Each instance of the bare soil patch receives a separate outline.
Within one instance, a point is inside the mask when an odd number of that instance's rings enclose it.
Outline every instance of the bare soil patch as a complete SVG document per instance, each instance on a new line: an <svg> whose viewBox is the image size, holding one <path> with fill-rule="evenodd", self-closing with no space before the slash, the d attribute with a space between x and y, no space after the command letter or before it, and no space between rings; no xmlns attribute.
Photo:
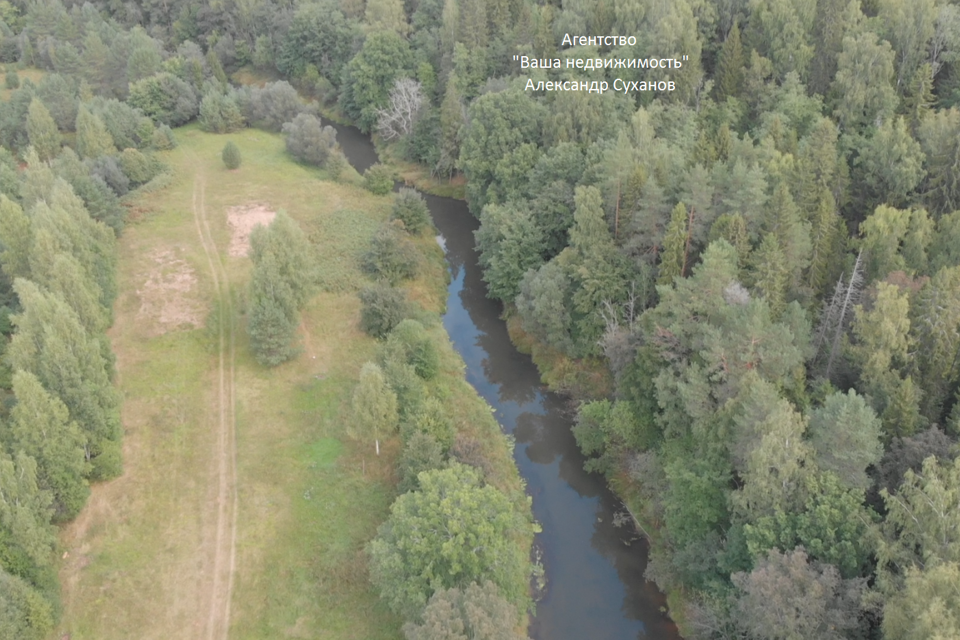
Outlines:
<svg viewBox="0 0 960 640"><path fill-rule="evenodd" d="M250 234L257 225L269 225L277 214L265 205L258 203L249 203L245 205L231 207L227 209L227 220L231 230L231 239L228 252L230 256L243 257L248 255L250 247Z"/></svg>
<svg viewBox="0 0 960 640"><path fill-rule="evenodd" d="M160 335L173 330L195 328L201 326L204 313L204 306L201 302L197 289L198 278L194 268L173 249L159 249L152 252L148 256L152 264L145 282L137 291L141 304L138 313L138 319L153 323L151 335Z"/></svg>

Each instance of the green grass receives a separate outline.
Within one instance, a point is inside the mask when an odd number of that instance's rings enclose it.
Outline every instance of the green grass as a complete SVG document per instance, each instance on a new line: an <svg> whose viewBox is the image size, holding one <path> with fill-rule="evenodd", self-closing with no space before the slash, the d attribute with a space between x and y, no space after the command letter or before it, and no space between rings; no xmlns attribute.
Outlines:
<svg viewBox="0 0 960 640"><path fill-rule="evenodd" d="M69 633L72 640L193 637L203 629L205 549L215 497L214 429L217 381L217 339L209 327L216 295L192 214L195 178L205 177L205 209L236 304L236 417L239 512L230 637L234 640L288 638L399 640L401 621L384 608L369 583L364 548L386 516L395 495L398 436L383 441L379 457L370 443L357 443L344 437L350 398L362 364L375 356L377 342L360 332L357 290L367 282L356 261L380 222L389 215L391 197L376 197L354 185L330 182L322 171L292 163L279 136L252 129L219 137L192 126L176 131L179 147L161 155L172 171L168 186L130 201L131 220L120 241L120 292L110 333L118 364L118 385L123 397L125 472L120 479L94 487L89 506L62 533L65 616L57 634ZM243 326L243 301L251 266L248 258L227 256L231 233L226 220L227 208L252 203L288 211L316 246L323 288L303 310L302 355L270 371L257 365L250 354ZM442 345L442 373L431 390L449 403L459 428L481 441L492 461L491 482L513 494L520 509L528 507L509 447L488 407L462 378L463 364L437 322L430 329ZM446 274L442 254L430 236L417 239L424 253L421 277L407 285L410 297L434 313L443 309ZM171 289L166 302L192 309L194 327L162 325L150 281L184 268L196 278L189 290ZM219 153L228 139L239 145L244 163L232 173L223 167ZM520 534L517 543L529 545L529 534Z"/></svg>

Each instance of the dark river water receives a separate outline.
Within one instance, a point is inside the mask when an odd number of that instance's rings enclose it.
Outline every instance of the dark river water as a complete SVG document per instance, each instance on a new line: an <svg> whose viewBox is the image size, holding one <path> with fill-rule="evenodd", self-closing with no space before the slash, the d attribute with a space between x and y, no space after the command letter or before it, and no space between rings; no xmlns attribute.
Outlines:
<svg viewBox="0 0 960 640"><path fill-rule="evenodd" d="M614 514L624 509L621 502L610 492L601 476L584 472L582 456L571 432L572 419L566 399L543 389L537 369L529 357L518 352L509 339L499 303L487 298L472 234L479 224L462 201L424 194L445 252L451 276L443 324L466 365L466 378L494 409L501 427L516 438L515 461L533 499L533 515L543 528L536 541L547 580L544 596L539 602L529 632L533 640L678 640L676 626L660 611L666 601L655 585L643 578L648 547L630 523L619 527L614 524ZM353 127L336 126L339 142L351 164L361 173L378 159L370 139Z"/></svg>

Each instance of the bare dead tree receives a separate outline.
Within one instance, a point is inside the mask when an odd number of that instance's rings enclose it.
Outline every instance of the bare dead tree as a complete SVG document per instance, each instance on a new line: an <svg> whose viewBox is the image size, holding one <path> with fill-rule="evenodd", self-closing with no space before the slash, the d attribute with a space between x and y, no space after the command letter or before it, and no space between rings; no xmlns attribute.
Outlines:
<svg viewBox="0 0 960 640"><path fill-rule="evenodd" d="M377 132L386 140L392 140L402 137L411 133L419 117L424 101L421 83L409 78L401 78L396 81L390 93L388 107L378 110Z"/></svg>
<svg viewBox="0 0 960 640"><path fill-rule="evenodd" d="M838 281L831 302L824 307L817 333L815 344L815 361L821 361L825 355L826 358L823 374L828 380L831 375L837 354L840 350L842 337L848 329L853 312L853 308L859 301L864 282L862 270L862 250L858 255L849 279L845 282L842 274ZM824 353L828 340L830 345L828 352Z"/></svg>

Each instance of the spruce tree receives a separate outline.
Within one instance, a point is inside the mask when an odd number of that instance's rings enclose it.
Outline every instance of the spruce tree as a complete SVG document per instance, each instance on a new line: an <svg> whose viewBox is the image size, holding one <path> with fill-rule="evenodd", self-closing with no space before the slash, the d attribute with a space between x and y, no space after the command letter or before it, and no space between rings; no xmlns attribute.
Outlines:
<svg viewBox="0 0 960 640"><path fill-rule="evenodd" d="M276 366L296 356L299 350L293 344L298 324L297 309L295 294L283 276L276 256L271 252L265 252L255 264L251 284L249 321L248 328L252 349L255 357L260 364L266 366Z"/></svg>
<svg viewBox="0 0 960 640"><path fill-rule="evenodd" d="M729 97L740 97L744 79L744 69L746 65L738 22L735 22L721 48L716 73L716 85L717 99L722 100Z"/></svg>
<svg viewBox="0 0 960 640"><path fill-rule="evenodd" d="M241 164L241 157L239 148L230 140L223 148L221 156L224 163L227 169L232 170L238 169Z"/></svg>
<svg viewBox="0 0 960 640"><path fill-rule="evenodd" d="M685 266L687 239L688 216L686 208L681 201L674 208L671 214L671 218L663 242L663 248L661 255L658 284L663 285L671 285L676 277L682 277Z"/></svg>
<svg viewBox="0 0 960 640"><path fill-rule="evenodd" d="M58 155L61 144L61 137L56 124L45 105L38 98L33 98L29 107L26 125L30 143L36 151L40 160L45 161L51 160Z"/></svg>
<svg viewBox="0 0 960 640"><path fill-rule="evenodd" d="M76 123L76 140L75 145L78 155L84 158L94 158L104 155L111 155L117 152L113 139L100 118L90 112L86 107L81 105L78 111Z"/></svg>

